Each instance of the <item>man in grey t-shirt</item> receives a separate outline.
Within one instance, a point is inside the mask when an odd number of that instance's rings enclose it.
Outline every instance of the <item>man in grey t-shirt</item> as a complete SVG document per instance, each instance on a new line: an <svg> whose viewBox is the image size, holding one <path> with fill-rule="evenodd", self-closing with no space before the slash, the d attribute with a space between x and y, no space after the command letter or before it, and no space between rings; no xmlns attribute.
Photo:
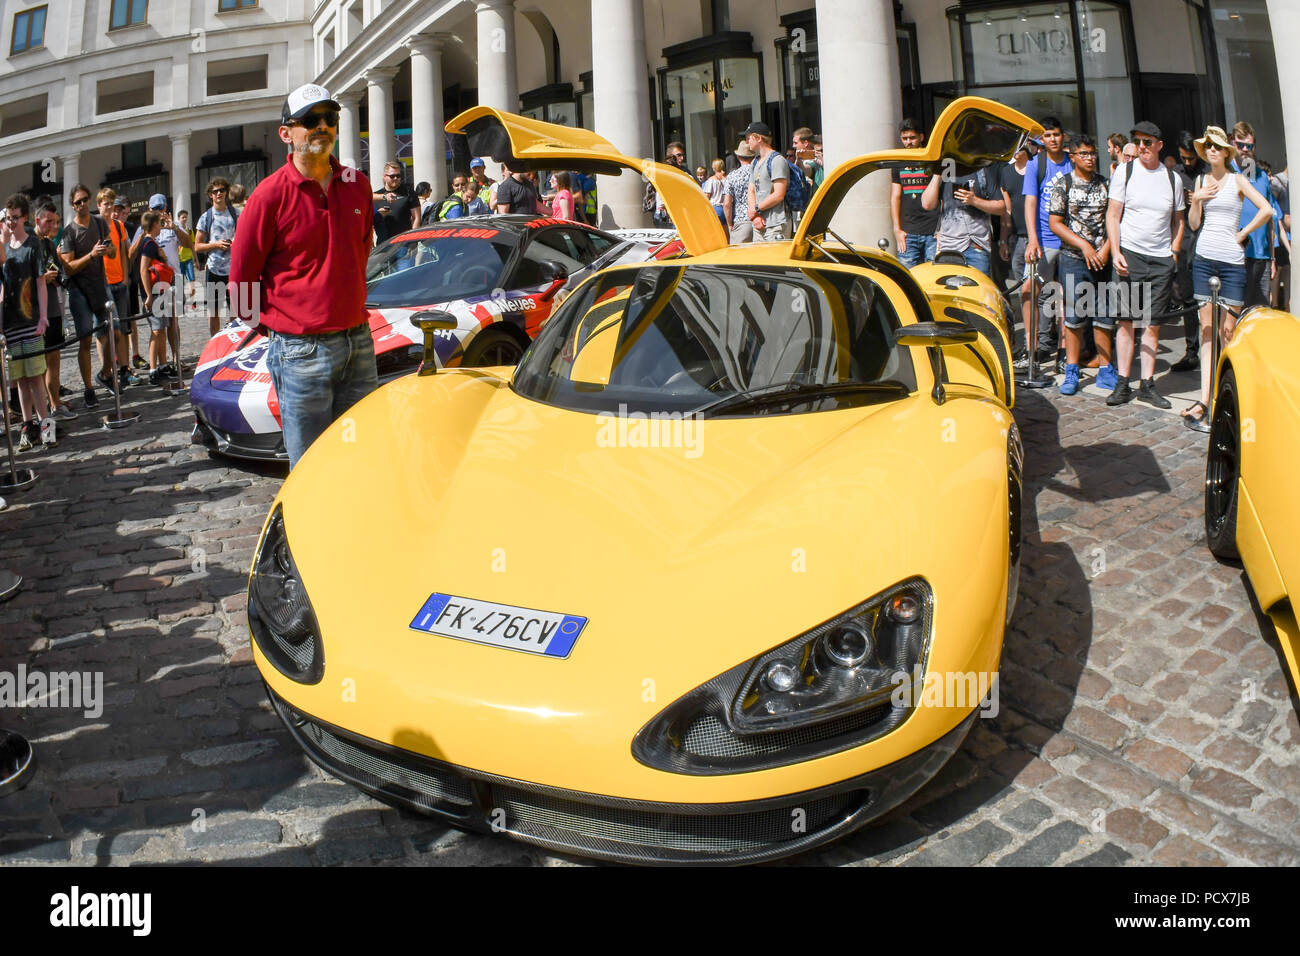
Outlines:
<svg viewBox="0 0 1300 956"><path fill-rule="evenodd" d="M772 148L772 131L765 123L754 121L744 131L745 141L755 153L751 169L747 215L753 224L754 241L778 241L791 239L791 221L785 198L789 175L788 161Z"/></svg>

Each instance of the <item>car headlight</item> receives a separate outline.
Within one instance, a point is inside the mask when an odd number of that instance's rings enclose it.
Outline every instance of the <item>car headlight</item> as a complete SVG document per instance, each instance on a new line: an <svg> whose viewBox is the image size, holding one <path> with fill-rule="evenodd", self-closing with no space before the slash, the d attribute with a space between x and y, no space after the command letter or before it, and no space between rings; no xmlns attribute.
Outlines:
<svg viewBox="0 0 1300 956"><path fill-rule="evenodd" d="M892 587L844 613L751 660L727 671L671 704L638 732L633 744L634 757L651 767L689 774L724 774L789 764L860 745L897 727L906 718L917 695L896 693L904 686L923 681L931 627L933 597L930 587L922 579L911 579Z"/></svg>
<svg viewBox="0 0 1300 956"><path fill-rule="evenodd" d="M254 559L248 594L248 616L251 632L264 656L284 675L300 683L315 684L323 678L323 655L316 618L288 544L281 507L276 506Z"/></svg>

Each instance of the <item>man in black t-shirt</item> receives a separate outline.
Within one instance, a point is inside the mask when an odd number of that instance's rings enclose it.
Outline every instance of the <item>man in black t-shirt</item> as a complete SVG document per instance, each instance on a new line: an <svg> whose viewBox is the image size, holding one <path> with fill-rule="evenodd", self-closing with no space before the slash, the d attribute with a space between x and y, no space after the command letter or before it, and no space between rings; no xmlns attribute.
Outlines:
<svg viewBox="0 0 1300 956"><path fill-rule="evenodd" d="M536 208L536 191L522 172L511 170L503 163L503 171L508 173L497 188L493 212L504 214L512 213L533 214Z"/></svg>
<svg viewBox="0 0 1300 956"><path fill-rule="evenodd" d="M891 175L891 214L899 259L908 267L933 260L937 250L936 233L939 225L940 209L926 210L922 205L921 198L933 174L927 167L919 165L915 167L894 168ZM924 145L925 135L913 120L905 118L898 129L904 149L919 149Z"/></svg>
<svg viewBox="0 0 1300 956"><path fill-rule="evenodd" d="M420 202L410 187L403 182L404 168L400 162L386 163L383 172L383 187L372 195L375 201L374 218L376 244L417 226L419 222Z"/></svg>

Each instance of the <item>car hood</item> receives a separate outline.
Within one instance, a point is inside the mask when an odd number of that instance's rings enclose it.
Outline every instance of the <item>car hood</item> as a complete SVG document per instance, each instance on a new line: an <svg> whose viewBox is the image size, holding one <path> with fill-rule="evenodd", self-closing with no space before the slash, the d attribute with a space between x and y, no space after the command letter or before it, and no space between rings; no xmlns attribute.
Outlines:
<svg viewBox="0 0 1300 956"><path fill-rule="evenodd" d="M808 414L705 420L676 447L641 447L632 420L621 437L616 422L519 398L502 375L475 369L401 379L377 391L314 444L286 482L280 495L289 542L321 625L326 672L317 689L279 681L304 710L366 735L490 772L600 791L599 767L560 775L544 755L559 745L600 742L613 760L625 760L635 732L664 706L702 682L828 619L903 578L923 574L936 589L936 623L948 613L953 639L931 652L963 670L996 666L996 649L957 634L1000 632L1001 590L1005 583L1005 434L1011 418L997 402L972 400L939 407L922 395L887 404ZM558 660L417 632L409 625L433 591L589 618L568 659ZM369 706L338 709L338 682L349 678ZM956 428L963 441L942 441L943 427Z"/></svg>

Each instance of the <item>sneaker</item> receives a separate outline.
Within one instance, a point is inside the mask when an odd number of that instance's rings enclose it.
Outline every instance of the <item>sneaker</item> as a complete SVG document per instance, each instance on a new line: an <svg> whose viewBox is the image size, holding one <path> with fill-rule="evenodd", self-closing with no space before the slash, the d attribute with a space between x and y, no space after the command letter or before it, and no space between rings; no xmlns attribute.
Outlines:
<svg viewBox="0 0 1300 956"><path fill-rule="evenodd" d="M1116 406L1125 404L1133 399L1133 393L1126 379L1118 379L1106 401L1107 406Z"/></svg>
<svg viewBox="0 0 1300 956"><path fill-rule="evenodd" d="M166 376L163 374L162 369L150 369L148 376L148 384L151 386L158 386L164 384Z"/></svg>
<svg viewBox="0 0 1300 956"><path fill-rule="evenodd" d="M1035 352L1035 358L1040 365L1054 359L1057 354L1057 348L1052 348L1040 347Z"/></svg>
<svg viewBox="0 0 1300 956"><path fill-rule="evenodd" d="M26 422L22 425L18 448L19 451L31 450L34 446L33 436L31 426L35 423ZM39 425L37 425L36 438L39 439Z"/></svg>
<svg viewBox="0 0 1300 956"><path fill-rule="evenodd" d="M98 407L99 403L93 388L85 388L83 394L83 404L88 409L93 409Z"/></svg>
<svg viewBox="0 0 1300 956"><path fill-rule="evenodd" d="M1157 408L1164 409L1172 408L1171 402L1156 391L1153 379L1147 379L1141 381L1136 394L1136 399Z"/></svg>
<svg viewBox="0 0 1300 956"><path fill-rule="evenodd" d="M47 417L40 422L39 429L40 440L43 446L50 447L57 445L56 426L53 417Z"/></svg>
<svg viewBox="0 0 1300 956"><path fill-rule="evenodd" d="M1060 374L1064 373L1067 366L1067 360L1064 352L1059 352L1056 359L1055 368L1056 373Z"/></svg>
<svg viewBox="0 0 1300 956"><path fill-rule="evenodd" d="M96 373L95 379L98 383L109 391L116 391L116 386L114 380L106 371L102 370Z"/></svg>
<svg viewBox="0 0 1300 956"><path fill-rule="evenodd" d="M57 420L68 421L78 418L77 413L71 409L67 404L58 404L53 411L53 417Z"/></svg>
<svg viewBox="0 0 1300 956"><path fill-rule="evenodd" d="M1060 394L1068 396L1076 394L1078 390L1080 373L1079 366L1075 364L1066 364L1064 371L1065 379L1059 387Z"/></svg>
<svg viewBox="0 0 1300 956"><path fill-rule="evenodd" d="M118 382L124 386L129 386L140 385L142 381L139 377L135 376L126 366L120 366L118 370Z"/></svg>
<svg viewBox="0 0 1300 956"><path fill-rule="evenodd" d="M179 374L175 366L169 362L159 367L159 371L164 377L175 379L179 378Z"/></svg>
<svg viewBox="0 0 1300 956"><path fill-rule="evenodd" d="M137 354L132 358L131 366L135 369L148 369L148 362L141 356Z"/></svg>
<svg viewBox="0 0 1300 956"><path fill-rule="evenodd" d="M1185 354L1181 359L1171 365L1170 370L1176 372L1190 371L1199 369L1199 356L1197 352L1189 350Z"/></svg>
<svg viewBox="0 0 1300 956"><path fill-rule="evenodd" d="M1098 387L1111 392L1115 387L1117 383L1117 374L1113 365L1106 365L1099 368L1096 378L1096 384Z"/></svg>
<svg viewBox="0 0 1300 956"><path fill-rule="evenodd" d="M60 385L58 389L58 397L63 398L71 397L75 394L73 390L65 386Z"/></svg>
<svg viewBox="0 0 1300 956"><path fill-rule="evenodd" d="M1013 362L1013 367L1018 370L1028 369L1029 365L1029 355L1023 352L1016 355Z"/></svg>

